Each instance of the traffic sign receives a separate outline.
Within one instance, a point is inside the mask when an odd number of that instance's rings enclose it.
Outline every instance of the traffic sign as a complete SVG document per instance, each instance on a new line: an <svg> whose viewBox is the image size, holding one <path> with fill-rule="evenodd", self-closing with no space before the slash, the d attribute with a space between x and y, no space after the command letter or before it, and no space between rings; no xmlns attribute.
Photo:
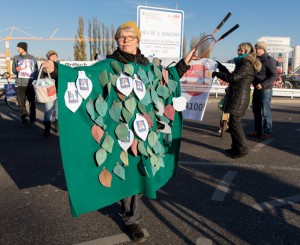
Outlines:
<svg viewBox="0 0 300 245"><path fill-rule="evenodd" d="M288 46L276 46L268 45L267 48L267 52L270 53L288 53L292 51L292 48Z"/></svg>
<svg viewBox="0 0 300 245"><path fill-rule="evenodd" d="M264 41L267 45L267 46L271 45L278 46L290 46L291 38L289 37L278 37L268 36L264 36L260 38L259 37L258 41Z"/></svg>

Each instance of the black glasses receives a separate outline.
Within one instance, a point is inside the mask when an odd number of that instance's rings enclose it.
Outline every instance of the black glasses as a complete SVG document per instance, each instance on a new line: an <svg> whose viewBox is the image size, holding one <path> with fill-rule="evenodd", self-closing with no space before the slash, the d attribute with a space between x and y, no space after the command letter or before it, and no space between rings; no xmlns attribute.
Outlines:
<svg viewBox="0 0 300 245"><path fill-rule="evenodd" d="M130 41L132 41L138 37L135 36L122 36L118 38L118 40L124 42L125 40Z"/></svg>

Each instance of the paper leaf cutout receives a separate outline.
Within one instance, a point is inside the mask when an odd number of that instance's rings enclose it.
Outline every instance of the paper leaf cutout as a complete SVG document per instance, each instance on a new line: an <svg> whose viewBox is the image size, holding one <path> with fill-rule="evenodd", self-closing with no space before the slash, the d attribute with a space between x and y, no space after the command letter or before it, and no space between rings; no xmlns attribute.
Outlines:
<svg viewBox="0 0 300 245"><path fill-rule="evenodd" d="M127 152L127 151L130 147L132 144L134 139L134 135L132 130L128 129L127 130L127 135L128 135L126 139L127 140L118 140L118 142L120 146L123 150Z"/></svg>
<svg viewBox="0 0 300 245"><path fill-rule="evenodd" d="M166 141L164 142L171 143L172 141L172 134L170 133L168 134L163 134L163 139Z"/></svg>
<svg viewBox="0 0 300 245"><path fill-rule="evenodd" d="M164 160L163 162L163 157L159 156L157 157L158 161L158 165L161 167L165 167Z"/></svg>
<svg viewBox="0 0 300 245"><path fill-rule="evenodd" d="M149 146L147 146L147 153L151 156L155 154L151 151L151 150Z"/></svg>
<svg viewBox="0 0 300 245"><path fill-rule="evenodd" d="M88 102L86 104L86 109L88 113L89 114L91 119L92 119L94 122L95 118L94 103L93 102L91 98L90 98Z"/></svg>
<svg viewBox="0 0 300 245"><path fill-rule="evenodd" d="M164 109L164 115L171 120L174 121L175 110L174 109L172 105L168 104Z"/></svg>
<svg viewBox="0 0 300 245"><path fill-rule="evenodd" d="M153 111L151 110L148 114L149 117L151 121L151 127L147 118L148 117L145 117L149 125L149 128L151 128L153 124L153 123L155 120L155 115Z"/></svg>
<svg viewBox="0 0 300 245"><path fill-rule="evenodd" d="M107 94L110 94L111 90L112 84L111 82L108 82L106 86L107 88Z"/></svg>
<svg viewBox="0 0 300 245"><path fill-rule="evenodd" d="M158 110L156 113L157 115L162 116L164 112L164 106L161 101L158 101L157 105L156 103L156 106Z"/></svg>
<svg viewBox="0 0 300 245"><path fill-rule="evenodd" d="M123 71L127 74L131 76L133 76L134 72L134 68L133 65L129 64L124 64L124 66Z"/></svg>
<svg viewBox="0 0 300 245"><path fill-rule="evenodd" d="M169 95L169 91L168 88L164 86L158 85L157 89L156 90L158 95L164 98L164 99L168 98L170 94Z"/></svg>
<svg viewBox="0 0 300 245"><path fill-rule="evenodd" d="M138 113L137 115L136 113L136 117L133 123L133 126L135 134L136 135L143 140L146 140L149 130L149 127L147 121L142 115Z"/></svg>
<svg viewBox="0 0 300 245"><path fill-rule="evenodd" d="M113 61L109 64L111 64L111 66L115 72L115 73L120 74L122 70L122 68L119 62L117 61Z"/></svg>
<svg viewBox="0 0 300 245"><path fill-rule="evenodd" d="M156 88L160 80L157 78L153 81L153 86L151 87Z"/></svg>
<svg viewBox="0 0 300 245"><path fill-rule="evenodd" d="M104 133L104 132L98 125L94 124L91 130L93 138L94 138L97 143L100 143L100 141Z"/></svg>
<svg viewBox="0 0 300 245"><path fill-rule="evenodd" d="M121 161L124 163L124 166L128 166L129 165L128 156L128 152L126 151L121 151L120 156Z"/></svg>
<svg viewBox="0 0 300 245"><path fill-rule="evenodd" d="M138 109L142 114L146 113L146 109L144 104L143 103L139 101L138 104Z"/></svg>
<svg viewBox="0 0 300 245"><path fill-rule="evenodd" d="M149 129L151 129L153 125L153 122L149 115L145 113L145 114L142 115L146 120L148 124ZM150 113L152 112L151 110Z"/></svg>
<svg viewBox="0 0 300 245"><path fill-rule="evenodd" d="M138 151L143 155L148 156L144 145L143 141L139 140L138 145Z"/></svg>
<svg viewBox="0 0 300 245"><path fill-rule="evenodd" d="M178 98L173 97L172 100L173 106L176 111L182 111L186 109L186 107L187 101L185 97L181 96L182 97L176 97Z"/></svg>
<svg viewBox="0 0 300 245"><path fill-rule="evenodd" d="M160 69L158 67L154 66L153 65L153 70L156 77L160 80L162 80L162 73Z"/></svg>
<svg viewBox="0 0 300 245"><path fill-rule="evenodd" d="M135 157L136 155L137 157L137 149L138 141L135 139L134 138L132 145L131 144L131 149Z"/></svg>
<svg viewBox="0 0 300 245"><path fill-rule="evenodd" d="M99 76L99 81L102 87L104 88L107 83L109 82L108 77L107 71L106 70L102 71L102 72Z"/></svg>
<svg viewBox="0 0 300 245"><path fill-rule="evenodd" d="M144 70L143 69L139 69L138 74L140 78L145 85L147 85L149 82L148 78Z"/></svg>
<svg viewBox="0 0 300 245"><path fill-rule="evenodd" d="M109 114L112 120L116 122L119 122L120 117L121 113L121 108L120 108L118 103L114 102L110 109L109 110Z"/></svg>
<svg viewBox="0 0 300 245"><path fill-rule="evenodd" d="M105 125L102 117L100 116L99 115L95 121L96 124L104 129L106 129L107 126Z"/></svg>
<svg viewBox="0 0 300 245"><path fill-rule="evenodd" d="M157 122L158 126L158 130L156 130L162 133L165 133L170 134L171 132L171 128L167 123L160 121ZM159 125L160 123L162 127L159 127Z"/></svg>
<svg viewBox="0 0 300 245"><path fill-rule="evenodd" d="M128 124L130 120L133 116L124 106L122 109L122 115L127 124Z"/></svg>
<svg viewBox="0 0 300 245"><path fill-rule="evenodd" d="M116 82L118 78L118 76L116 75L114 75L110 73L110 80L113 86L116 86Z"/></svg>
<svg viewBox="0 0 300 245"><path fill-rule="evenodd" d="M168 72L169 74L168 70L164 69L162 69L162 76L164 84L168 84Z"/></svg>
<svg viewBox="0 0 300 245"><path fill-rule="evenodd" d="M102 185L106 187L111 187L112 176L110 172L103 167L103 169L99 175L99 180Z"/></svg>
<svg viewBox="0 0 300 245"><path fill-rule="evenodd" d="M164 115L160 117L160 120L167 124L171 123L170 122L170 119L169 119L165 116Z"/></svg>
<svg viewBox="0 0 300 245"><path fill-rule="evenodd" d="M175 91L178 85L179 84L175 81L170 79L169 78L168 83L167 85L169 89L173 92Z"/></svg>
<svg viewBox="0 0 300 245"><path fill-rule="evenodd" d="M164 154L165 152L163 145L158 141L156 141L155 145L153 147L154 152L157 154Z"/></svg>
<svg viewBox="0 0 300 245"><path fill-rule="evenodd" d="M151 83L155 78L152 72L149 70L147 74L148 74L148 79L150 83Z"/></svg>
<svg viewBox="0 0 300 245"><path fill-rule="evenodd" d="M128 111L132 114L134 114L134 112L136 108L136 102L134 98L135 97L130 97L129 99L125 101L125 106Z"/></svg>
<svg viewBox="0 0 300 245"><path fill-rule="evenodd" d="M156 155L152 155L151 157L150 155L150 162L152 166L156 166L158 164L158 160Z"/></svg>
<svg viewBox="0 0 300 245"><path fill-rule="evenodd" d="M99 95L95 102L95 108L98 114L103 117L104 115L105 117L108 107L107 102L105 101L101 95Z"/></svg>
<svg viewBox="0 0 300 245"><path fill-rule="evenodd" d="M151 95L152 101L156 104L157 104L159 99L158 96L158 95L154 89L152 87L151 91Z"/></svg>
<svg viewBox="0 0 300 245"><path fill-rule="evenodd" d="M117 162L117 163L113 170L113 173L117 176L123 180L125 180L125 171L123 167Z"/></svg>
<svg viewBox="0 0 300 245"><path fill-rule="evenodd" d="M126 96L120 92L120 91L116 89L117 94L120 100L125 101Z"/></svg>
<svg viewBox="0 0 300 245"><path fill-rule="evenodd" d="M154 166L152 165L151 164L152 170L153 177L154 177L159 169L159 165L158 164Z"/></svg>
<svg viewBox="0 0 300 245"><path fill-rule="evenodd" d="M139 101L141 102L145 105L148 106L146 105L150 104L151 100L150 93L148 91L147 89L145 95L142 100Z"/></svg>
<svg viewBox="0 0 300 245"><path fill-rule="evenodd" d="M107 153L104 149L100 148L96 153L96 161L98 165L99 166L104 163L107 157Z"/></svg>
<svg viewBox="0 0 300 245"><path fill-rule="evenodd" d="M116 127L115 132L119 140L126 141L128 140L128 126L126 125L127 124L121 123Z"/></svg>
<svg viewBox="0 0 300 245"><path fill-rule="evenodd" d="M110 135L106 134L106 136L102 144L102 148L106 150L107 152L111 153L113 148L114 141L112 137Z"/></svg>
<svg viewBox="0 0 300 245"><path fill-rule="evenodd" d="M148 142L151 147L153 147L157 141L158 139L158 137L156 133L151 131L148 136Z"/></svg>

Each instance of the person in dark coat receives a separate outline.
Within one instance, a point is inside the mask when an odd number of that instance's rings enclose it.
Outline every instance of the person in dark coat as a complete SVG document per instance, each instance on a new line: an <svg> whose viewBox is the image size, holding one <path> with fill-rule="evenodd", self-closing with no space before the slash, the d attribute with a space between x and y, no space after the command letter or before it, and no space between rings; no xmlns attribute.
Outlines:
<svg viewBox="0 0 300 245"><path fill-rule="evenodd" d="M266 53L267 45L264 41L260 41L255 44L256 53L258 57L262 64L262 70L257 74L252 83L254 88L253 98L252 102L252 106L254 117L254 131L248 134L248 137L258 137L263 140L264 140L270 137L272 129L271 98L272 100L272 86L274 81L278 78L277 63L270 55Z"/></svg>
<svg viewBox="0 0 300 245"><path fill-rule="evenodd" d="M227 68L218 62L218 66L219 72L213 72L212 76L215 76L229 83L229 85L227 89L225 102L223 106L223 111L230 114L229 125L232 141L231 148L225 151L234 158L241 158L249 153L244 132L241 123L242 118L245 114L249 104L250 98L250 86L255 76L262 66L256 55L254 48L249 42L239 44L238 49L238 57L234 58L236 66L232 73L229 72Z"/></svg>

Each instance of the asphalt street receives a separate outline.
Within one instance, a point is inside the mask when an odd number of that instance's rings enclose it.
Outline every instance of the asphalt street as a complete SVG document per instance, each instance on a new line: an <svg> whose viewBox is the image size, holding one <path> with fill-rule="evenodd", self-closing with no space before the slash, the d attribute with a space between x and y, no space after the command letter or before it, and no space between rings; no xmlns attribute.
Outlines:
<svg viewBox="0 0 300 245"><path fill-rule="evenodd" d="M250 154L240 159L233 159L224 154L224 150L230 148L231 137L227 132L221 138L218 133L221 112L217 107L218 98L210 97L208 102L203 121L185 120L179 166L175 177L160 190L156 200L142 198L143 228L147 237L145 244L166 244L225 245L229 244L278 245L300 245L300 99L272 98L273 130L271 138L264 141L257 139L248 139ZM0 106L0 245L52 244L57 245L68 244L94 245L131 244L125 228L118 213L119 209L117 204L74 218L71 215L59 148L59 136L52 132L50 137L46 138L42 135L43 106L38 104L38 121L35 127L20 127L18 113L9 109L1 98ZM246 132L253 131L253 116L250 108L242 121Z"/></svg>

